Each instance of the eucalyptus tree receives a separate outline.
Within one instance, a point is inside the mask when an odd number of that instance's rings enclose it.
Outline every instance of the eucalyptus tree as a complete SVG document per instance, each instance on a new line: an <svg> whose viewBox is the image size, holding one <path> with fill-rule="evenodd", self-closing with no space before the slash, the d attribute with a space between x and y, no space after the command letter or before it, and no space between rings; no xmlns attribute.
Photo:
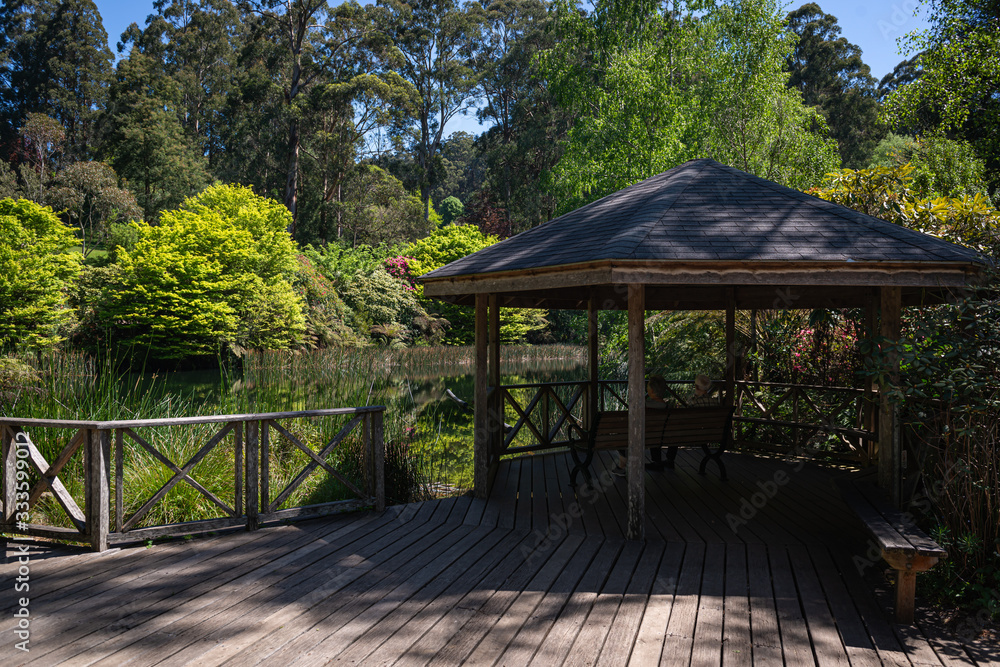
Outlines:
<svg viewBox="0 0 1000 667"><path fill-rule="evenodd" d="M431 193L440 175L436 162L444 139L446 125L458 115L467 113L474 106L476 86L480 83L475 61L484 17L481 5L474 0L461 5L455 0L377 0L382 11L382 29L392 41L401 58L397 71L417 92L414 126L396 127L399 133L405 135L411 130L410 138L420 181L419 185L425 220L429 219Z"/></svg>
<svg viewBox="0 0 1000 667"><path fill-rule="evenodd" d="M793 51L786 59L789 74L788 85L800 92L805 105L820 107L828 123L831 135L837 140L843 166L854 168L865 167L874 147L884 134L878 123L878 105L875 79L871 76L869 67L863 62L861 49L840 35L841 30L836 17L826 13L815 3L807 3L787 15L789 28L799 37Z"/></svg>
<svg viewBox="0 0 1000 667"><path fill-rule="evenodd" d="M66 130L64 154L69 160L85 159L92 154L95 121L99 108L104 104L112 71L112 55L107 46L107 36L93 0L5 0L0 7L0 140L9 150L28 112L44 113L56 119Z"/></svg>
<svg viewBox="0 0 1000 667"><path fill-rule="evenodd" d="M903 127L919 133L937 132L969 141L986 161L994 190L1000 185L1000 97L997 93L1000 88L1000 4L993 0L924 0L923 4L929 9L929 27L902 40L901 46L911 52L919 53L919 75L897 87L886 97L882 110L883 120L895 127Z"/></svg>

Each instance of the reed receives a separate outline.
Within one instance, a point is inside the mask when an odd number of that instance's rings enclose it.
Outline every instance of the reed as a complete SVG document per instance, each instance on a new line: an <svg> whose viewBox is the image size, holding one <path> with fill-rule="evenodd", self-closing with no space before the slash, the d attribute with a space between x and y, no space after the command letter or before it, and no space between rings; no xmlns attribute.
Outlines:
<svg viewBox="0 0 1000 667"><path fill-rule="evenodd" d="M474 354L471 348L450 347L391 350L376 348L323 349L306 352L278 351L252 352L242 359L241 367L223 367L214 378L197 387L181 388L172 373L123 373L117 359L56 350L41 356L22 355L15 361L33 371L14 394L0 404L2 415L43 419L118 420L287 411L333 407L385 405L386 479L388 502L408 502L429 497L460 493L472 487L471 417L443 396L445 387L470 398ZM586 353L573 347L504 348L502 372L509 381L519 381L523 373L580 380ZM128 517L169 480L173 474L145 450L126 439L124 462L124 511ZM222 511L195 489L183 481L175 486L138 525L154 525L218 517ZM208 425L143 429L140 435L179 466L191 458L222 426ZM235 502L233 439L226 438L195 467L191 476L231 507ZM272 500L310 460L306 454L272 432L269 482ZM349 497L348 490L325 474L313 474L281 507L312 504ZM282 425L316 451L332 438L349 418L285 420ZM361 432L359 428L329 456L328 463L361 481ZM33 429L31 436L48 461L53 461L72 433L65 429ZM79 505L83 507L83 458L78 453L59 476ZM33 521L50 525L69 526L62 510L49 496L38 503Z"/></svg>

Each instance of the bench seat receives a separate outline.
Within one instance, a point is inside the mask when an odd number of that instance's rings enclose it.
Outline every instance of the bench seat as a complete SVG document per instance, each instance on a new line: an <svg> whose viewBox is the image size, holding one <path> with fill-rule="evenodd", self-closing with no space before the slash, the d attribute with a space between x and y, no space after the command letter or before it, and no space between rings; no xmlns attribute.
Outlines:
<svg viewBox="0 0 1000 667"><path fill-rule="evenodd" d="M917 526L912 515L892 506L882 490L869 481L847 480L838 480L837 485L844 501L857 517L878 548L882 559L896 571L895 617L897 623L912 624L914 616L916 574L928 570L947 556L947 552Z"/></svg>
<svg viewBox="0 0 1000 667"><path fill-rule="evenodd" d="M666 467L673 468L677 449L681 447L699 447L705 452L699 468L699 474L705 474L708 461L715 461L719 468L721 480L726 481L726 471L721 456L728 446L731 438L733 409L728 407L698 407L692 408L673 407L664 409L646 409L645 448L662 447L667 448ZM571 427L571 452L576 464L571 473L571 482L575 487L577 475L581 472L590 480L589 469L596 451L628 448L628 411L607 411L598 413L594 427L587 432L578 426ZM713 450L709 445L717 445Z"/></svg>

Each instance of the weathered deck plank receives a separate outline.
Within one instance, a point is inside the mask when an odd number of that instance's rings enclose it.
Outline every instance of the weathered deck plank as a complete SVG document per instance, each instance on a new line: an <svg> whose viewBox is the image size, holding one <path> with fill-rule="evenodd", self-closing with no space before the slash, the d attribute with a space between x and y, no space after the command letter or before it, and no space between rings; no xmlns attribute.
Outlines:
<svg viewBox="0 0 1000 667"><path fill-rule="evenodd" d="M624 541L624 481L608 474L615 453L606 451L594 462L594 488L573 490L568 484L569 456L557 452L501 464L494 494L486 501L465 497L431 500L389 510L382 515L358 514L99 555L38 546L32 569L32 651L9 662L15 665L254 665L258 664L449 665L743 665L984 665L998 662L997 646L966 645L928 626L900 627L890 621L891 592L885 583L874 589L858 568L867 545L845 517L824 470L810 463L783 479L774 473L794 467L781 460L728 455L730 482L696 475L698 452L681 451L676 470L646 473L648 542ZM727 521L747 500L755 511L734 531ZM0 632L12 630L13 618L0 618Z"/></svg>

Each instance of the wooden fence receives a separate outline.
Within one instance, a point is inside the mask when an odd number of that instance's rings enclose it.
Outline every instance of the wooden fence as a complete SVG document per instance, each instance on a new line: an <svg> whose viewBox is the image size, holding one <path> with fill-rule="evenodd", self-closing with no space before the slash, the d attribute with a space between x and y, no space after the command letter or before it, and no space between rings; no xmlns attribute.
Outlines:
<svg viewBox="0 0 1000 667"><path fill-rule="evenodd" d="M756 382L737 382L735 395L734 442L737 447L748 450L823 456L833 459L866 464L873 460L877 410L877 394L860 389ZM567 446L570 423L584 424L591 400L591 384L585 381L505 385L499 386L505 422L512 424L504 436L500 455L512 455ZM627 410L627 382L603 380L597 383L596 410ZM671 381L667 383L667 398L684 405L691 391L691 382Z"/></svg>
<svg viewBox="0 0 1000 667"><path fill-rule="evenodd" d="M265 522L320 515L373 505L380 512L385 506L383 406L286 412L102 422L0 418L3 466L2 532L88 543L98 552L114 544L242 526L253 531ZM191 486L220 512L219 518L140 527L144 519L181 481ZM131 513L126 511L124 464L127 448L153 458L173 475ZM219 425L184 464L172 460L152 443L151 430L191 426ZM224 442L226 458L231 450L232 501L221 498L194 477L193 469ZM320 468L354 497L344 500L281 508L298 488ZM296 419L327 420L346 415L349 420L317 450L281 423ZM328 458L361 426L362 454L360 483L334 468ZM280 489L271 489L271 465L276 446L303 454L308 462ZM33 524L27 517L47 493L62 508L72 528ZM68 429L71 435L52 461L48 461L29 433L42 429ZM70 462L82 455L84 508L80 507L61 476Z"/></svg>

